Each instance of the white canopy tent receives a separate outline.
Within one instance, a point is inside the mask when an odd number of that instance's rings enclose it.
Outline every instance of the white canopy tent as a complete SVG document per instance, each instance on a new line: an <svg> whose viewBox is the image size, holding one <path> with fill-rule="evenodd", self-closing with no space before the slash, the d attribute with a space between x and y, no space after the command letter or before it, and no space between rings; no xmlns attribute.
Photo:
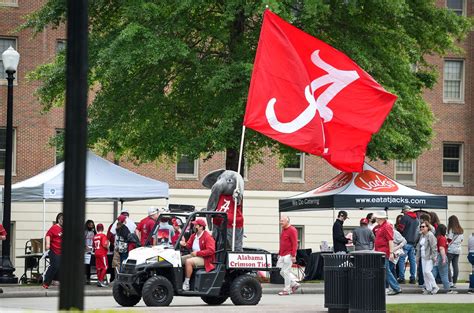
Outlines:
<svg viewBox="0 0 474 313"><path fill-rule="evenodd" d="M86 188L86 200L101 202L118 201L122 202L127 201L165 198L169 198L169 185L166 183L143 176L116 165L111 162L99 157L88 150L87 155ZM46 202L57 202L62 201L63 197L64 171L64 162L63 162L35 176L18 183L12 185L12 202L43 202L43 234L45 229ZM2 200L3 198L3 186L2 188Z"/></svg>

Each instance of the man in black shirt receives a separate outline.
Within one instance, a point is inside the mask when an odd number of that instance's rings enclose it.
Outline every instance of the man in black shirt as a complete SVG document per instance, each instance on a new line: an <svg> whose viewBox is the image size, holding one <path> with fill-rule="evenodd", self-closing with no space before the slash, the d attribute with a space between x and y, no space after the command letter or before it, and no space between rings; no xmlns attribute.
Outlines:
<svg viewBox="0 0 474 313"><path fill-rule="evenodd" d="M338 216L336 220L333 225L333 239L334 251L335 253L339 252L343 252L347 253L347 251L346 244L350 242L349 241L345 236L343 229L343 225L344 221L348 218L348 215L346 211L339 211Z"/></svg>

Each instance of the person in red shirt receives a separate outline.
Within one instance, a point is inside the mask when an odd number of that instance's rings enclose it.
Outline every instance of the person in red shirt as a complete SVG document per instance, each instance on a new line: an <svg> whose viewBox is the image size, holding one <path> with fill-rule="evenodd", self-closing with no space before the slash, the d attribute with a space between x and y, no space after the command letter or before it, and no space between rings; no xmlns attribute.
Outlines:
<svg viewBox="0 0 474 313"><path fill-rule="evenodd" d="M148 239L151 232L154 231L154 228L159 215L158 208L152 207L151 206L148 210L148 216L141 220L135 231L135 232L140 240L141 246L145 246L147 239ZM150 242L148 242L148 245L153 245L153 236L150 236Z"/></svg>
<svg viewBox="0 0 474 313"><path fill-rule="evenodd" d="M108 265L107 255L109 246L109 242L106 235L103 233L104 229L103 224L98 224L96 227L97 234L93 237L93 244L95 256L97 276L98 280L97 285L100 287L105 287L107 286L104 280L107 271Z"/></svg>
<svg viewBox="0 0 474 313"><path fill-rule="evenodd" d="M5 229L1 223L0 226L0 241L6 240L7 234L7 233Z"/></svg>
<svg viewBox="0 0 474 313"><path fill-rule="evenodd" d="M173 246L174 246L178 239L181 233L180 220L176 218L173 218L172 221L172 225L174 230L174 234L172 238L171 237L171 242Z"/></svg>
<svg viewBox="0 0 474 313"><path fill-rule="evenodd" d="M290 219L286 216L282 216L280 220L280 225L282 226L280 238L280 246L278 259L276 267L280 268L280 275L284 278L285 286L283 290L277 294L281 295L289 295L295 292L300 286L295 275L291 272L292 264L296 262L296 253L298 245L298 237L296 228L290 224Z"/></svg>
<svg viewBox="0 0 474 313"><path fill-rule="evenodd" d="M395 277L390 269L389 262L394 262L395 257L394 250L394 242L393 244L394 234L393 227L387 220L387 216L385 211L379 211L374 213L373 218L375 216L377 225L373 230L375 237L374 246L375 244L375 251L382 252L385 254L385 258L386 278L391 290L388 291L387 295L395 295L401 293L401 289L399 284Z"/></svg>
<svg viewBox="0 0 474 313"><path fill-rule="evenodd" d="M438 250L437 262L432 271L434 277L436 278L439 272L440 277L444 288L447 293L452 294L456 294L457 292L451 289L448 274L448 263L447 254L448 244L446 235L447 231L447 227L443 224L439 224L436 230L435 235L437 242L437 252Z"/></svg>
<svg viewBox="0 0 474 313"><path fill-rule="evenodd" d="M44 276L43 284L43 288L48 289L52 281L59 273L61 254L61 250L63 230L62 228L63 224L63 213L58 213L56 217L56 222L47 232L45 236L45 250L49 250L48 255L50 260L50 264Z"/></svg>
<svg viewBox="0 0 474 313"><path fill-rule="evenodd" d="M180 244L181 245L192 251L189 255L182 256L182 262L185 268L185 279L182 288L185 291L189 291L190 287L189 283L194 267L204 267L207 273L211 271L215 268L214 261L215 263L215 239L205 230L206 226L205 220L201 219L197 219L192 222L195 231L186 243L184 235Z"/></svg>

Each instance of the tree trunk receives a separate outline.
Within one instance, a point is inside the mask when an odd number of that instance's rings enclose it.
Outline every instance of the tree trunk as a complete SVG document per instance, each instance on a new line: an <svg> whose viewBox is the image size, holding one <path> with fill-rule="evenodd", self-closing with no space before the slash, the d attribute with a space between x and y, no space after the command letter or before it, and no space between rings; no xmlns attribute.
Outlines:
<svg viewBox="0 0 474 313"><path fill-rule="evenodd" d="M226 169L229 170L238 171L239 151L232 148L227 148L226 151ZM243 157L241 167L240 173L244 178L244 171L245 161Z"/></svg>
<svg viewBox="0 0 474 313"><path fill-rule="evenodd" d="M242 55L239 51L242 46L241 42L242 42L244 33L245 19L244 8L236 9L235 17L229 26L231 30L229 41L229 55L231 59L235 59ZM236 171L238 171L239 152L238 149L232 148L226 148L226 169ZM244 177L244 159L242 159L240 174ZM238 142L240 143L240 137L237 137Z"/></svg>

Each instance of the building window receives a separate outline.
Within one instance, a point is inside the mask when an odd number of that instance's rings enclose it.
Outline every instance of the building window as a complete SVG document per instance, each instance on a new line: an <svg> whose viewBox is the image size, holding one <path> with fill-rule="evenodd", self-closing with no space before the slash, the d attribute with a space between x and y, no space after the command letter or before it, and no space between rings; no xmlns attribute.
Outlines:
<svg viewBox="0 0 474 313"><path fill-rule="evenodd" d="M443 92L443 97L445 102L457 102L464 101L464 60L445 60L444 65L444 71L443 75L444 79Z"/></svg>
<svg viewBox="0 0 474 313"><path fill-rule="evenodd" d="M450 10L452 11L456 14L460 16L465 15L465 0L446 0L446 7Z"/></svg>
<svg viewBox="0 0 474 313"><path fill-rule="evenodd" d="M64 136L65 132L64 129L56 129L56 133L54 139L53 137L53 142L55 149L55 163L56 165L64 161L65 160L64 155Z"/></svg>
<svg viewBox="0 0 474 313"><path fill-rule="evenodd" d="M0 175L4 175L5 166L6 162L5 160L6 154L6 128L0 128ZM16 174L16 131L17 130L13 129L13 144L12 165L12 174Z"/></svg>
<svg viewBox="0 0 474 313"><path fill-rule="evenodd" d="M176 178L179 179L197 179L198 177L198 168L199 160L197 159L193 160L189 158L185 155L183 155L177 163L176 170Z"/></svg>
<svg viewBox="0 0 474 313"><path fill-rule="evenodd" d="M0 0L0 6L18 6L18 0Z"/></svg>
<svg viewBox="0 0 474 313"><path fill-rule="evenodd" d="M461 144L445 143L443 146L443 185L462 185L463 181L463 148Z"/></svg>
<svg viewBox="0 0 474 313"><path fill-rule="evenodd" d="M68 41L64 40L61 39L56 41L56 54L60 53L61 51L66 49L67 42Z"/></svg>
<svg viewBox="0 0 474 313"><path fill-rule="evenodd" d="M283 181L286 182L304 182L304 158L305 154L303 153L296 153L294 157L287 165L288 166L283 169Z"/></svg>
<svg viewBox="0 0 474 313"><path fill-rule="evenodd" d="M416 184L416 161L414 160L404 161L396 160L395 169L395 179L400 182L413 185Z"/></svg>
<svg viewBox="0 0 474 313"><path fill-rule="evenodd" d="M298 237L298 249L304 249L304 226L298 225L292 225L296 228Z"/></svg>
<svg viewBox="0 0 474 313"><path fill-rule="evenodd" d="M0 37L0 55L11 46L16 50L17 50L16 43L16 39L14 38L4 38ZM7 76L3 65L3 61L1 57L0 58L0 79L5 80Z"/></svg>

